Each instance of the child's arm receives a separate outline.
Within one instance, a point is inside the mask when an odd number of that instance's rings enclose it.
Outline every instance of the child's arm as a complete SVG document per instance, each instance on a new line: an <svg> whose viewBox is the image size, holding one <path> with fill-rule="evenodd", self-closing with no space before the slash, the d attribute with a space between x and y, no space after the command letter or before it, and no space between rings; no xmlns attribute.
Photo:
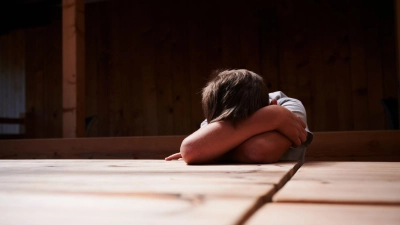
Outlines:
<svg viewBox="0 0 400 225"><path fill-rule="evenodd" d="M218 161L224 162L239 163L273 163L278 161L282 156L290 147L293 144L290 140L279 132L275 131L269 131L254 136L248 139L242 143L237 147L219 158L218 157Z"/></svg>
<svg viewBox="0 0 400 225"><path fill-rule="evenodd" d="M274 130L278 131L292 142L294 146L298 146L306 140L307 133L304 128L306 127L305 123L293 113L281 106L272 105L260 109L247 119L241 122L234 127L231 122L225 121L220 121L211 123L188 136L181 144L180 152L185 162L189 164L194 164L211 162L239 145L248 139L258 134Z"/></svg>

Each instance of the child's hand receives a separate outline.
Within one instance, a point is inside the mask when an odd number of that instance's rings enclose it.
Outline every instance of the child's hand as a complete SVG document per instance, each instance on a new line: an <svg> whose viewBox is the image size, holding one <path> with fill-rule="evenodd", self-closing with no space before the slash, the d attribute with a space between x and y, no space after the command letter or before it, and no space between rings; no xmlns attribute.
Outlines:
<svg viewBox="0 0 400 225"><path fill-rule="evenodd" d="M176 153L174 154L173 154L165 158L166 161L170 161L175 159L179 159L182 158L181 153Z"/></svg>
<svg viewBox="0 0 400 225"><path fill-rule="evenodd" d="M278 119L278 125L277 130L291 140L293 144L293 147L297 147L299 146L306 141L307 137L306 126L305 122L302 120L296 115L287 109L283 107L280 107L281 109L280 115Z"/></svg>

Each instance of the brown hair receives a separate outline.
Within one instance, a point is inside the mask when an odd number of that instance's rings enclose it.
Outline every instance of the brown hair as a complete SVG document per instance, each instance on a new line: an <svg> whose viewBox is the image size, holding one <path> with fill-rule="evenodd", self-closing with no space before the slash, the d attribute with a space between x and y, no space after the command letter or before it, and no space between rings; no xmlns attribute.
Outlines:
<svg viewBox="0 0 400 225"><path fill-rule="evenodd" d="M234 125L239 122L251 116L254 112L263 107L269 105L269 97L267 88L262 77L255 73L244 69L240 69L238 70L226 70L214 72L214 78L211 79L203 89L202 96L202 103L203 111L208 123L224 120L231 121Z"/></svg>

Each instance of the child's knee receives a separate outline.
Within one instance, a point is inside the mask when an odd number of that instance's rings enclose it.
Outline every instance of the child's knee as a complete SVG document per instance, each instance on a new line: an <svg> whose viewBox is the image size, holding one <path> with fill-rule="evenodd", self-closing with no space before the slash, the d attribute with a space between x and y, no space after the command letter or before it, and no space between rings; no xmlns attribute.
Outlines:
<svg viewBox="0 0 400 225"><path fill-rule="evenodd" d="M243 152L246 157L250 162L255 163L272 163L276 161L274 158L270 157L269 151L271 150L272 146L270 142L266 140L261 139L257 139L253 141L248 143L243 147L245 147Z"/></svg>
<svg viewBox="0 0 400 225"><path fill-rule="evenodd" d="M266 132L264 135L252 139L245 143L243 147L243 153L248 160L253 163L273 163L278 161L280 157L283 153L286 147L282 145L278 139L283 135L276 131Z"/></svg>

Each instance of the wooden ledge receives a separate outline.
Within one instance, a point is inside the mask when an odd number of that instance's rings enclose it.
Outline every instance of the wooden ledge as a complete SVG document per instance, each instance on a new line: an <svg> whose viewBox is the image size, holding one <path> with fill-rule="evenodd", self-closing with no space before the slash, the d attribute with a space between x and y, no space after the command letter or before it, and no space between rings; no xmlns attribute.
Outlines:
<svg viewBox="0 0 400 225"><path fill-rule="evenodd" d="M138 137L115 137L93 138L38 139L6 140L0 140L0 158L7 159L88 159L94 158L101 159L105 158L116 159L162 159L171 154L179 151L180 144L186 136L142 136Z"/></svg>
<svg viewBox="0 0 400 225"><path fill-rule="evenodd" d="M48 158L75 159L88 159L92 158L105 159L162 159L168 155L179 151L180 144L186 136L181 135L179 136L157 136L123 137L85 138L51 139L33 139L11 140L0 140L0 158L5 159L44 159ZM400 161L400 131L346 131L342 132L315 132L312 144L307 148L306 161Z"/></svg>
<svg viewBox="0 0 400 225"><path fill-rule="evenodd" d="M307 148L306 161L400 161L400 130L385 130L379 131L354 131L332 132L315 132L312 144Z"/></svg>

